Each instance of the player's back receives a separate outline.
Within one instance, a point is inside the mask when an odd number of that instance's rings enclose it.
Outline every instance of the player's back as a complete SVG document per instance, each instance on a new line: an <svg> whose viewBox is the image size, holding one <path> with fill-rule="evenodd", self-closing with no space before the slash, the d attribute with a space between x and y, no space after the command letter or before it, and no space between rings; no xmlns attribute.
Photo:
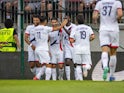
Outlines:
<svg viewBox="0 0 124 93"><path fill-rule="evenodd" d="M34 34L36 41L36 49L39 50L44 50L48 51L48 33L49 33L46 28L46 26L45 26L40 25L36 27L34 33Z"/></svg>
<svg viewBox="0 0 124 93"><path fill-rule="evenodd" d="M40 26L35 27L34 32L34 34L36 42L36 50L41 50L48 51L48 38L49 32L52 32L53 30L53 28L51 27L46 26L42 25L38 25Z"/></svg>
<svg viewBox="0 0 124 93"><path fill-rule="evenodd" d="M119 27L118 28L117 15L117 9L122 7L121 2L116 0L102 0L97 3L99 4L97 4L95 9L99 11L100 13L100 22L101 30L104 30L102 29L107 30L114 30L118 31Z"/></svg>
<svg viewBox="0 0 124 93"><path fill-rule="evenodd" d="M72 33L71 34L75 33L74 34L74 38L75 40L74 47L77 52L80 52L85 54L89 54L90 52L90 37L93 33L92 29L90 29L92 28L86 25L82 25L84 24L76 26L76 28L72 30Z"/></svg>

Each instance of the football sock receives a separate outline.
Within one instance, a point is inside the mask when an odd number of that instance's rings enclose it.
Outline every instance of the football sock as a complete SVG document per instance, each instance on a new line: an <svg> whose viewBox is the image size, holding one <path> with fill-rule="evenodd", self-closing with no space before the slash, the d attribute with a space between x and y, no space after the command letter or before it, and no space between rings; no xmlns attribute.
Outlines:
<svg viewBox="0 0 124 93"><path fill-rule="evenodd" d="M46 73L45 71L46 75L45 80L50 80L52 71L52 68L46 67Z"/></svg>
<svg viewBox="0 0 124 93"><path fill-rule="evenodd" d="M56 76L57 76L56 72L56 68L52 68L52 79L55 80L56 80Z"/></svg>
<svg viewBox="0 0 124 93"><path fill-rule="evenodd" d="M109 64L110 70L110 76L113 76L114 73L116 68L117 59L115 55L111 56L110 55L110 60Z"/></svg>
<svg viewBox="0 0 124 93"><path fill-rule="evenodd" d="M102 52L101 59L103 67L103 69L107 67L108 67L108 53L106 52Z"/></svg>
<svg viewBox="0 0 124 93"><path fill-rule="evenodd" d="M65 68L66 76L67 80L70 80L70 66L66 66Z"/></svg>

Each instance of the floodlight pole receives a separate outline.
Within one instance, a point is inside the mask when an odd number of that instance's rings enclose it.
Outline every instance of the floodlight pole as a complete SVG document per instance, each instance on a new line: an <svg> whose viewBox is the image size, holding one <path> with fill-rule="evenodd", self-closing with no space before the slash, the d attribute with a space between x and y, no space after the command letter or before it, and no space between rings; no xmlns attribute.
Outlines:
<svg viewBox="0 0 124 93"><path fill-rule="evenodd" d="M25 68L23 67L25 67L24 62L24 34L23 29L24 31L23 27L24 29L23 23L24 25L24 20L23 17L24 13L23 9L24 11L23 3L24 5L24 0L18 0L18 13L19 11L18 18L18 29L20 38L21 46L21 60L20 58L21 62L21 66L20 71L21 69L21 76L23 80L24 78L24 74L25 70L24 72Z"/></svg>

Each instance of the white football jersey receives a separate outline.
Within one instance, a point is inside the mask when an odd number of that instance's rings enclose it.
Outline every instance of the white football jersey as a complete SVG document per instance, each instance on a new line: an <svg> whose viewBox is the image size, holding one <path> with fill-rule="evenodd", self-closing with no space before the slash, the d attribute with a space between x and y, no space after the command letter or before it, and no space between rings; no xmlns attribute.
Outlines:
<svg viewBox="0 0 124 93"><path fill-rule="evenodd" d="M40 25L36 27L35 26L34 34L36 42L36 50L41 50L48 51L49 50L48 47L48 38L49 32L53 31L53 28L51 27Z"/></svg>
<svg viewBox="0 0 124 93"><path fill-rule="evenodd" d="M30 25L26 27L25 34L28 34L29 36L29 41L34 45L36 45L36 43L34 35L34 28L37 26L31 25ZM29 45L28 47L28 51L33 51L31 47Z"/></svg>
<svg viewBox="0 0 124 93"><path fill-rule="evenodd" d="M119 32L119 28L117 20L117 9L122 8L122 5L120 1L114 0L102 0L100 1L96 4L95 11L98 11L100 14L100 31L105 31L103 30L108 31L115 31Z"/></svg>
<svg viewBox="0 0 124 93"><path fill-rule="evenodd" d="M50 32L49 34L50 46L50 50L58 51L59 50L63 51L63 42L62 44L63 39L62 30L57 30L59 31Z"/></svg>
<svg viewBox="0 0 124 93"><path fill-rule="evenodd" d="M64 38L63 36L64 41L63 42L65 46L74 46L70 43L69 39L69 35L66 33L64 29L63 30ZM70 34L72 30L74 28L75 28L76 25L72 23L71 24L70 26L64 26L67 30Z"/></svg>
<svg viewBox="0 0 124 93"><path fill-rule="evenodd" d="M74 53L77 54L90 54L90 37L93 33L94 34L92 29L90 29L92 28L86 25L83 24L81 25L76 26L74 29L73 28L70 36L71 39L72 37L75 41L74 46Z"/></svg>

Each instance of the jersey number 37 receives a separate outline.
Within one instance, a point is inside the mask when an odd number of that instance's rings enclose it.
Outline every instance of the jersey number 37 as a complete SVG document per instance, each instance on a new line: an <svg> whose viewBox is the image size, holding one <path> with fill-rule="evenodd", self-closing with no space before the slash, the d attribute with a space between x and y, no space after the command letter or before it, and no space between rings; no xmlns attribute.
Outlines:
<svg viewBox="0 0 124 93"><path fill-rule="evenodd" d="M105 16L110 16L111 14L112 6L103 6L103 8L102 15Z"/></svg>

